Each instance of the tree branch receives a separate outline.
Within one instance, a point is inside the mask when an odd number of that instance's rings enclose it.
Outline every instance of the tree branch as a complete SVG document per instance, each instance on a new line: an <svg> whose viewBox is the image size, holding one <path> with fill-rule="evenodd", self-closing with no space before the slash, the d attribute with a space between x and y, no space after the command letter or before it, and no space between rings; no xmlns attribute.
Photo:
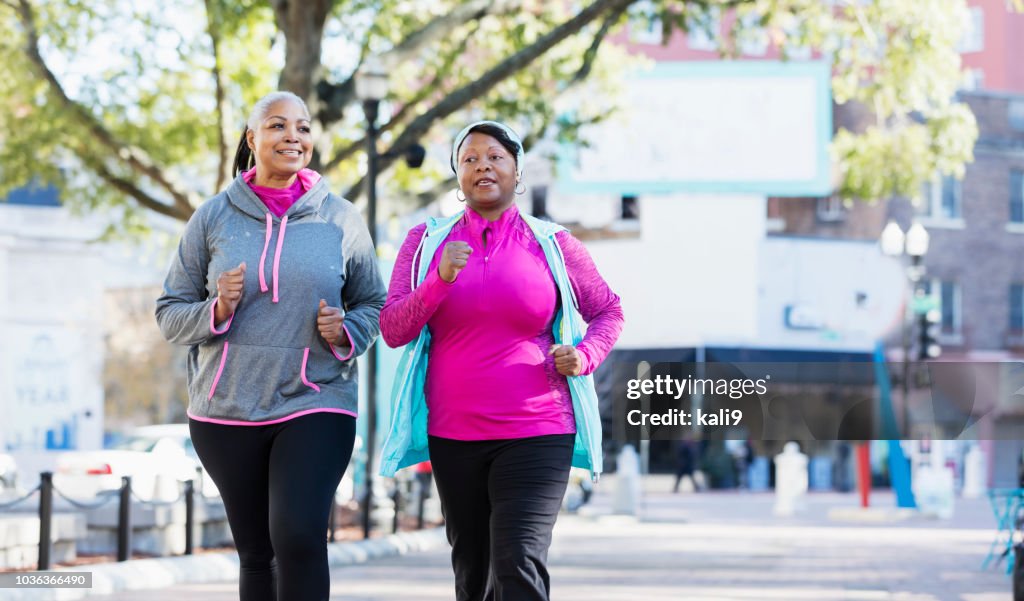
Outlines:
<svg viewBox="0 0 1024 601"><path fill-rule="evenodd" d="M160 202L153 197L147 194L132 182L114 174L104 166L93 164L92 168L98 175L118 190L134 199L141 206L160 214L178 219L186 222L192 214L193 210L185 212L176 207Z"/></svg>
<svg viewBox="0 0 1024 601"><path fill-rule="evenodd" d="M461 3L450 12L432 20L405 38L400 44L379 55L386 69L391 70L403 62L420 55L428 45L451 34L459 27L474 20L478 21L485 16L509 13L521 9L524 0L473 0ZM342 118L344 107L355 100L354 72L349 78L338 84L320 83L317 89L319 98L325 104L320 113L320 119L325 128Z"/></svg>
<svg viewBox="0 0 1024 601"><path fill-rule="evenodd" d="M601 44L611 29L626 11L629 5L624 5L613 11L606 16L599 30L595 35L593 41L584 54L582 65L569 83L570 86L586 79L589 75Z"/></svg>
<svg viewBox="0 0 1024 601"><path fill-rule="evenodd" d="M435 184L431 189L416 194L418 208L424 208L436 200L441 195L457 186L457 179L454 175L444 179Z"/></svg>
<svg viewBox="0 0 1024 601"><path fill-rule="evenodd" d="M390 69L412 57L419 56L428 45L439 39L449 36L459 27L471 21L478 20L488 15L508 13L520 9L523 4L523 0L472 0L460 3L450 12L436 18L405 38L401 43L381 55L386 68Z"/></svg>
<svg viewBox="0 0 1024 601"><path fill-rule="evenodd" d="M212 0L205 0L208 25L207 29L211 42L213 57L212 75L215 83L216 112L217 118L219 159L219 164L214 191L220 191L229 178L231 173L229 135L226 130L225 116L228 110L220 64L220 31L218 17L214 12L215 8L212 4Z"/></svg>
<svg viewBox="0 0 1024 601"><path fill-rule="evenodd" d="M430 109L413 120L394 141L391 146L392 149L403 148L418 141L437 121L450 115L482 95L499 83L525 67L563 40L577 33L588 24L610 10L618 10L630 4L636 0L595 0L591 5L579 12L576 16L555 28L540 38L532 45L523 49L496 65L478 79L451 93ZM365 176L350 188L346 196L351 200L357 197L364 186ZM395 157L381 156L378 164L379 172L384 172L393 162Z"/></svg>
<svg viewBox="0 0 1024 601"><path fill-rule="evenodd" d="M73 149L87 167L91 169L104 180L116 189L134 199L141 206L157 213L184 221L188 220L194 210L190 207L188 211L182 211L179 207L163 203L137 186L134 182L113 173L101 159L97 158L84 148Z"/></svg>
<svg viewBox="0 0 1024 601"><path fill-rule="evenodd" d="M19 19L24 27L26 38L25 53L42 77L49 85L61 105L74 114L102 146L111 151L113 155L125 163L133 170L148 177L169 193L179 213L191 213L192 207L189 193L181 190L171 182L165 173L155 165L142 149L128 145L116 139L85 107L68 97L61 84L45 62L39 50L39 40L31 5L27 0L19 0Z"/></svg>
<svg viewBox="0 0 1024 601"><path fill-rule="evenodd" d="M469 41L479 29L478 23L445 58L441 65L434 72L434 76L430 82L420 88L412 99L404 103L396 113L390 116L388 120L380 129L381 133L389 131L403 123L408 115L416 106L439 88L443 77L448 71L457 58L463 55ZM324 167L324 172L328 172L335 168L342 162L365 148L366 138L364 136L339 151Z"/></svg>

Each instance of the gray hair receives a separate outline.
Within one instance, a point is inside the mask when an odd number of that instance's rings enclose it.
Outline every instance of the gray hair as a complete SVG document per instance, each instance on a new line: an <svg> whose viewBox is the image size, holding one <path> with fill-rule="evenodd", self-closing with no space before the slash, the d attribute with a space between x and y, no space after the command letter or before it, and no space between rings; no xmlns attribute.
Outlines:
<svg viewBox="0 0 1024 601"><path fill-rule="evenodd" d="M304 100L294 93L287 91L275 91L265 95L254 104L246 123L249 129L255 130L258 129L259 123L266 118L272 105L283 100L289 100L299 105L308 116L310 116L310 112Z"/></svg>

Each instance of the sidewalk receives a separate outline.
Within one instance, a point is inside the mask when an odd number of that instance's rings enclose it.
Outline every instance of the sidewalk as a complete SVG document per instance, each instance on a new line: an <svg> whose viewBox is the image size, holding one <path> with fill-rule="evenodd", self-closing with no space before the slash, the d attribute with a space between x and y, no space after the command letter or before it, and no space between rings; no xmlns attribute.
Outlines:
<svg viewBox="0 0 1024 601"><path fill-rule="evenodd" d="M860 500L853 494L812 494L805 515L782 519L771 516L772 494L710 493L675 495L668 492L672 481L661 476L646 480L641 520L609 515L614 478L605 478L584 515L560 517L550 555L553 600L562 601L1011 601L1010 582L1001 568L983 572L979 568L996 531L985 499L958 500L955 517L947 522L916 517L888 524L850 518L848 510L842 522L828 515L834 507L856 508ZM447 548L441 545L425 551L381 559L332 570L332 599L351 601L451 601L454 593ZM176 585L159 591L133 592L93 598L104 601L179 601L235 601L238 583ZM875 507L894 507L890 494L876 494L871 499Z"/></svg>

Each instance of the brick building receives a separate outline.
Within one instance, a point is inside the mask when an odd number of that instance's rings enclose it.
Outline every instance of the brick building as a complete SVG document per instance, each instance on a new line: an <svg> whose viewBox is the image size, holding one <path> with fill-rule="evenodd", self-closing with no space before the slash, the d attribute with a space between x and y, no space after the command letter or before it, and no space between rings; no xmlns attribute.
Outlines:
<svg viewBox="0 0 1024 601"><path fill-rule="evenodd" d="M960 97L969 104L978 121L980 136L974 151L975 161L967 167L964 179L942 178L925 187L918 207L906 199L844 205L837 197L798 198L790 197L769 198L766 207L767 241L814 239L838 243L851 241L876 242L889 219L896 220L905 231L914 220L927 227L932 239L925 261L925 288L941 300L943 360L999 361L1024 357L1024 263L1019 258L1024 252L1024 63L1024 15L1011 11L1005 0L968 0L966 31L959 45L965 77ZM718 61L716 39L701 32L676 33L663 45L658 23L634 25L625 43L630 50L658 61ZM992 460L991 485L1009 485L1022 442L1004 432L987 431L982 437L1005 439L994 446L989 441L982 446ZM849 104L833 107L833 127L858 131L874 120L865 108ZM740 47L743 60L777 60L779 51L770 45L750 43ZM998 407L999 428L1016 428L1024 424L1024 405ZM892 359L901 359L900 327L896 326L886 341ZM711 15L710 31L727 31L732 15ZM818 55L809 50L802 56L790 56L797 61ZM623 215L629 201L635 204L638 199L623 197Z"/></svg>
<svg viewBox="0 0 1024 601"><path fill-rule="evenodd" d="M942 299L942 340L945 358L1024 356L1024 266L1019 259L1024 250L1024 95L984 91L965 91L960 94L975 115L980 129L973 163L968 165L962 181L949 176L937 180L923 190L923 199L916 207L907 199L894 199L888 202L842 204L838 198L772 198L767 206L770 234L876 241L888 219L895 219L905 230L915 219L927 228L931 241L925 260L927 289Z"/></svg>

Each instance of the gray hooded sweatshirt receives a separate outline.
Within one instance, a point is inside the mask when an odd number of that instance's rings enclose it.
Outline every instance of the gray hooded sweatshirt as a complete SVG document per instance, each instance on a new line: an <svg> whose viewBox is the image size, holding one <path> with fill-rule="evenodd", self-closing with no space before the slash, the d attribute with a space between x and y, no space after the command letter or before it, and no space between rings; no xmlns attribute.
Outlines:
<svg viewBox="0 0 1024 601"><path fill-rule="evenodd" d="M329 192L326 180L319 179L280 219L273 215L239 175L226 190L200 206L187 224L156 307L156 318L163 335L172 343L190 346L187 364L189 415L198 419L243 423L273 421L303 412L328 409L356 415L358 394L356 356L363 353L379 333L379 313L387 295L367 228L353 204ZM245 261L246 269L242 296L233 318L222 324L213 324L217 277ZM333 347L318 333L317 318L320 298L330 306L342 308L351 349Z"/></svg>

